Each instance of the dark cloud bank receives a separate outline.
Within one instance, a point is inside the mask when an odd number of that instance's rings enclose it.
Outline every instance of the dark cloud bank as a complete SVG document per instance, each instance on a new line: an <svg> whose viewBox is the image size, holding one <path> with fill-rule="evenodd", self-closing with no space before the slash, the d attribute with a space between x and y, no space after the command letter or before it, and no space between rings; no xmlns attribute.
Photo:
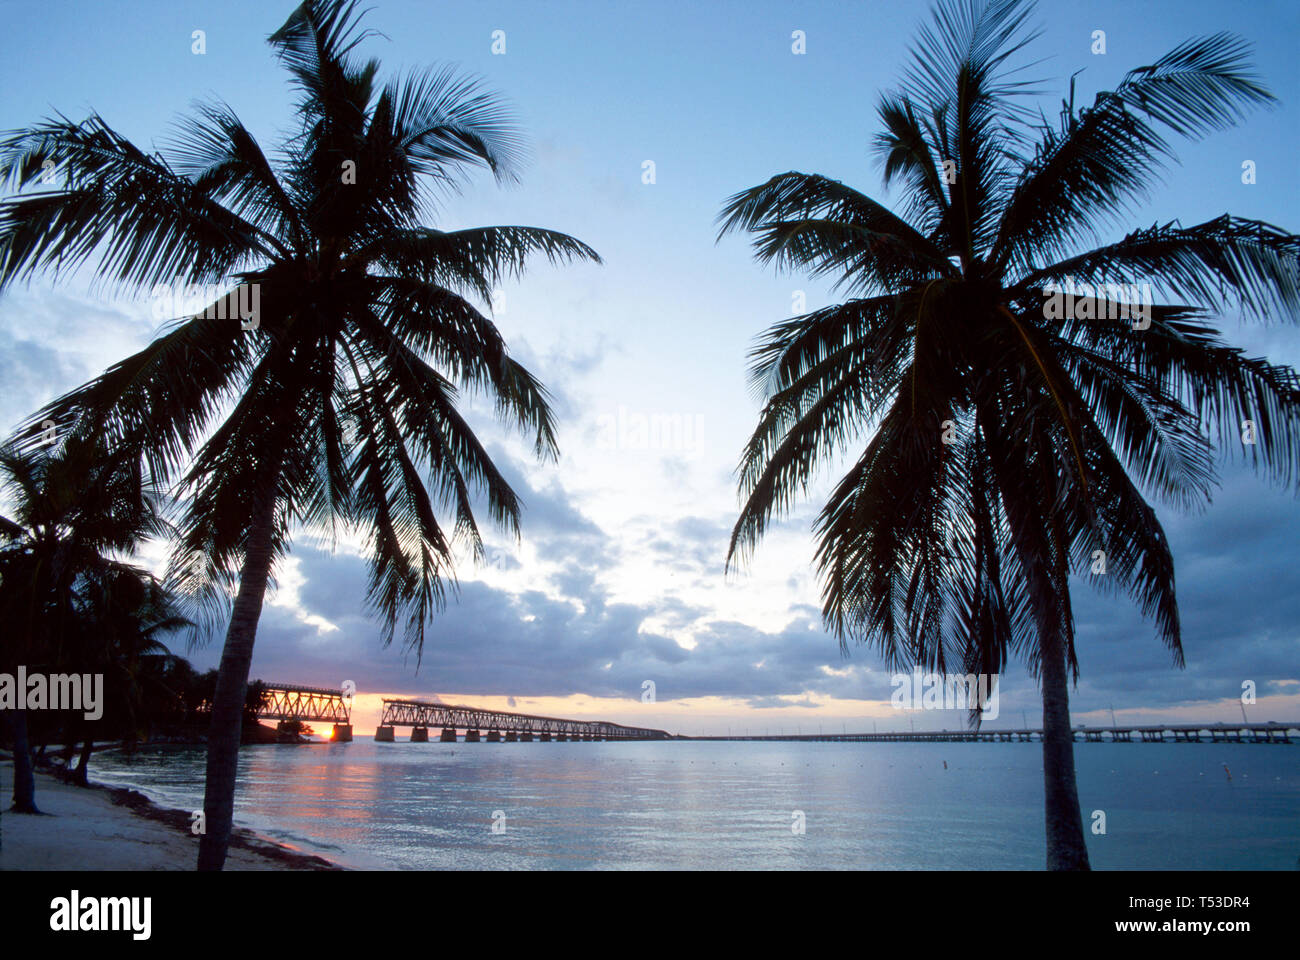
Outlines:
<svg viewBox="0 0 1300 960"><path fill-rule="evenodd" d="M766 632L718 619L668 593L644 605L613 602L597 577L624 548L646 552L668 571L692 578L712 575L725 590L721 566L729 517L681 517L657 522L635 547L621 546L580 512L559 488L532 489L516 467L510 477L527 501L525 535L556 570L547 590L510 593L470 580L429 630L420 669L413 654L379 646L377 624L363 612L364 560L298 548L306 583L299 592L304 607L340 627L324 636L283 608L266 608L253 670L260 677L332 684L355 679L359 689L418 694L433 691L523 698L577 694L638 700L644 679L654 680L659 702L710 696L740 698L753 707L789 706L809 695L887 701L892 688L877 656L861 647L846 660L819 624L819 611L809 604L792 607L788 624L772 624ZM1207 513L1191 517L1163 514L1176 559L1187 668L1179 671L1127 596L1101 596L1080 582L1075 597L1082 675L1074 710L1168 709L1188 702L1236 697L1244 680L1254 680L1260 695L1294 692L1300 600L1294 558L1300 519L1295 500L1248 474L1232 472ZM1032 682L1017 665L1002 682L1002 723L1034 709L1037 699ZM641 625L649 619L674 626L691 626L697 645L691 651ZM219 640L195 656L201 663L216 663Z"/></svg>

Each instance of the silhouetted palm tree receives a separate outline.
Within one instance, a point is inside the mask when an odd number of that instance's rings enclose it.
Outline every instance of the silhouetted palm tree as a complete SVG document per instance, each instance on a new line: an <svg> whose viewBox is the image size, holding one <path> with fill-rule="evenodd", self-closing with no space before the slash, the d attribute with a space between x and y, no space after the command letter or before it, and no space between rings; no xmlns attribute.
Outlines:
<svg viewBox="0 0 1300 960"><path fill-rule="evenodd" d="M162 639L193 624L179 612L177 600L165 585L147 571L126 563L113 563L88 572L74 585L73 616L69 630L74 648L65 653L66 667L82 673L104 674L104 715L99 722L78 718L83 748L72 780L85 785L96 732L119 735L130 745L140 736L141 709L145 698L144 684L148 682L156 665L173 658Z"/></svg>
<svg viewBox="0 0 1300 960"><path fill-rule="evenodd" d="M368 599L384 620L386 641L404 615L407 643L420 651L427 619L444 601L456 540L483 549L471 504L483 494L491 518L517 534L520 502L457 409L458 386L493 395L499 412L530 434L539 457L556 454L548 394L509 354L497 329L466 297L484 298L535 254L554 262L599 258L591 248L560 232L515 225L443 232L424 226L439 190L455 190L474 165L512 179L519 156L519 136L498 98L448 69L416 72L379 87L377 61L356 61L355 48L365 37L353 2L307 0L269 40L299 91L300 131L269 158L228 106L202 105L164 153L146 153L95 116L78 125L60 118L11 135L0 146L0 174L21 185L34 184L48 159L66 179L66 187L9 200L0 212L0 283L84 261L98 248L101 276L129 285L227 284L202 316L180 318L148 347L35 415L26 435L30 440L48 419L60 435L102 434L110 447L139 450L157 477L182 477L190 498L174 567L180 584L196 597L219 602L237 579L212 715L199 869L221 868L231 827L240 724L256 628L273 563L286 552L294 524L365 531L372 545ZM438 509L450 512L454 528L444 531Z"/></svg>
<svg viewBox="0 0 1300 960"><path fill-rule="evenodd" d="M1250 75L1244 43L1226 34L1186 42L1081 108L1065 102L1056 124L1030 113L1019 97L1031 91L1011 61L1030 39L1030 5L1016 0L947 0L923 30L902 90L879 101L884 179L907 187L901 214L833 179L791 171L728 199L720 231L750 230L758 260L834 279L852 299L774 325L753 351L751 373L766 402L738 467L742 509L731 540L728 565L744 560L772 521L805 492L816 468L865 447L831 494L814 525L826 623L842 641L872 643L891 667L998 674L1014 652L1041 682L1048 868L1086 870L1088 863L1077 796L1068 708L1069 678L1078 674L1069 582L1071 569L1132 594L1182 665L1173 558L1148 495L1183 508L1206 502L1217 479L1207 426L1217 428L1221 444L1290 483L1300 448L1300 384L1293 369L1250 358L1223 342L1210 317L1227 302L1258 318L1275 309L1292 321L1300 311L1299 238L1265 223L1225 216L1193 226L1156 225L1105 243L1104 228L1125 221L1136 201L1160 183L1162 163L1173 158L1165 134L1196 136L1235 124L1247 107L1273 99ZM1106 284L1149 284L1158 298L1149 319L1122 315L1128 295ZM1079 285L1078 312L1066 317L1052 291ZM1237 436L1244 420L1252 420L1252 447Z"/></svg>
<svg viewBox="0 0 1300 960"><path fill-rule="evenodd" d="M144 540L169 534L160 499L151 481L141 473L139 458L86 445L67 444L55 454L6 446L0 449L0 480L10 512L0 518L0 623L4 623L4 637L0 647L0 671L12 673L20 663L31 672L96 672L115 657L90 620L105 615L108 588L114 584L119 595L129 583L153 583L151 576L120 558L134 551ZM27 743L25 710L15 710L10 717L15 739L14 811L38 813L34 800L35 785ZM87 644L93 638L100 651L88 658ZM119 615L118 629L127 627Z"/></svg>

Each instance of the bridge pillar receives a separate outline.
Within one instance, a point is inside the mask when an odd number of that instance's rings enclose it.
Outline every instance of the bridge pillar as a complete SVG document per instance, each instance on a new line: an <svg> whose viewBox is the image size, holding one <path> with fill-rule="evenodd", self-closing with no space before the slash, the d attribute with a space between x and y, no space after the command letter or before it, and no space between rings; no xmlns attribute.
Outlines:
<svg viewBox="0 0 1300 960"><path fill-rule="evenodd" d="M556 733L553 738L556 742L562 742L567 739L565 734L561 733Z"/></svg>
<svg viewBox="0 0 1300 960"><path fill-rule="evenodd" d="M427 727L413 727L411 733L410 742L417 743L427 743L429 739L429 731Z"/></svg>
<svg viewBox="0 0 1300 960"><path fill-rule="evenodd" d="M540 742L549 742L553 739L552 734L547 732L540 733L538 738Z"/></svg>
<svg viewBox="0 0 1300 960"><path fill-rule="evenodd" d="M456 742L457 736L456 728L444 728L441 733L440 738L440 742Z"/></svg>
<svg viewBox="0 0 1300 960"><path fill-rule="evenodd" d="M530 742L534 740L534 735L530 732L523 732L518 735L518 740L521 742Z"/></svg>
<svg viewBox="0 0 1300 960"><path fill-rule="evenodd" d="M352 726L349 724L333 724L331 740L335 742L351 742L353 738Z"/></svg>
<svg viewBox="0 0 1300 960"><path fill-rule="evenodd" d="M481 740L480 731L477 729L467 729L465 735L465 742L480 742Z"/></svg>
<svg viewBox="0 0 1300 960"><path fill-rule="evenodd" d="M490 729L486 738L487 742L501 742L502 738L500 731L494 729Z"/></svg>
<svg viewBox="0 0 1300 960"><path fill-rule="evenodd" d="M519 736L516 731L510 730L505 733L504 738L504 742L516 742L519 740Z"/></svg>
<svg viewBox="0 0 1300 960"><path fill-rule="evenodd" d="M395 742L395 728L390 725L381 725L376 729L375 738L375 742Z"/></svg>

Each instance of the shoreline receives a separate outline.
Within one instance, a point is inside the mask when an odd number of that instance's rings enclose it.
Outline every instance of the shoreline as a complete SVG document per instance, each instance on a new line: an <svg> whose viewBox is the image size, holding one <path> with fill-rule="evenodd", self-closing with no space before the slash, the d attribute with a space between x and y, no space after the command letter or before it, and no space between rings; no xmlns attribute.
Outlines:
<svg viewBox="0 0 1300 960"><path fill-rule="evenodd" d="M92 780L88 788L69 784L51 772L37 768L36 802L43 815L18 814L5 809L0 817L0 871L49 870L195 870L198 838L192 833L190 812L161 806L137 789L109 786ZM236 824L231 835L225 870L342 871L349 869L339 863ZM0 767L0 803L9 806L13 780L12 760L6 757Z"/></svg>

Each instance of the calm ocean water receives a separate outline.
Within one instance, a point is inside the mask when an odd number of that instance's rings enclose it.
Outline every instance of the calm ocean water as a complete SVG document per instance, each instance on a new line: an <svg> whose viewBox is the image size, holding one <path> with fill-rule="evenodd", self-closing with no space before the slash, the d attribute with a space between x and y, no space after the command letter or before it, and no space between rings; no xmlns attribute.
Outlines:
<svg viewBox="0 0 1300 960"><path fill-rule="evenodd" d="M727 742L388 744L359 740L348 744L249 747L241 751L237 822L356 867L421 869L1042 869L1044 859L1040 748L1037 744L736 743ZM1295 869L1300 861L1300 745L1094 744L1075 747L1085 825L1097 809L1105 813L1105 835L1088 835L1090 856L1097 869ZM114 753L94 757L92 779L135 787L165 806L201 808L204 755L200 748L146 750L131 758Z"/></svg>

